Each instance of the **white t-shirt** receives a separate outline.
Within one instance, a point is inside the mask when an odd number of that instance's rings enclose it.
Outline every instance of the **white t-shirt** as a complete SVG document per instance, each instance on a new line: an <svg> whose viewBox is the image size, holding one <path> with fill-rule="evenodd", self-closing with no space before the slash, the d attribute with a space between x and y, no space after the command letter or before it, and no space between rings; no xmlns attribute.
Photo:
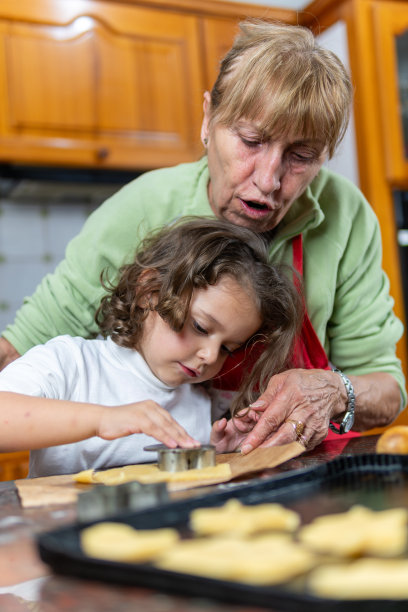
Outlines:
<svg viewBox="0 0 408 612"><path fill-rule="evenodd" d="M170 413L186 430L191 436L203 443L209 443L211 428L211 401L208 394L200 385L184 384L176 388L167 386L155 377L142 357L137 351L116 345L111 339L86 340L80 337L60 336L33 348L20 358L7 366L0 374L0 391L11 391L34 396L110 405L119 405L149 399L154 400ZM29 477L74 473L89 468L99 469L156 460L156 454L142 450L144 446L158 442L146 434L135 434L109 442L96 436L80 442L31 451Z"/></svg>

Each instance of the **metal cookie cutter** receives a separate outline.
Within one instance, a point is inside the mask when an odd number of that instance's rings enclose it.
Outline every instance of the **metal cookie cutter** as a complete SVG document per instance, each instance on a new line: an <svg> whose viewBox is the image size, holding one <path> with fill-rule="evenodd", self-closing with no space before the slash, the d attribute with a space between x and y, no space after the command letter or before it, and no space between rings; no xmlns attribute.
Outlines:
<svg viewBox="0 0 408 612"><path fill-rule="evenodd" d="M154 451L158 453L158 465L159 469L164 471L175 472L198 468L202 468L216 465L216 456L215 447L210 445L203 445L200 447L188 449L178 447L176 448L169 448L161 443L144 447L144 451Z"/></svg>
<svg viewBox="0 0 408 612"><path fill-rule="evenodd" d="M117 485L107 485L109 486L98 485L94 488L79 495L77 505L77 515L79 521L85 522L111 516L125 511L142 509L169 501L167 487L165 483L144 484L134 481Z"/></svg>

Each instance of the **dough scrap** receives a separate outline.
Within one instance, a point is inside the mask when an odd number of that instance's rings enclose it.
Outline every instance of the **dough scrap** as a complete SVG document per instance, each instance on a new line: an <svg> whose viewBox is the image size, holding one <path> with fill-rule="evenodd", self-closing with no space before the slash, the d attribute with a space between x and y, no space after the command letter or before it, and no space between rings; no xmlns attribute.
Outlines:
<svg viewBox="0 0 408 612"><path fill-rule="evenodd" d="M89 556L113 561L136 562L149 561L160 553L175 544L179 538L178 532L174 529L167 528L152 530L137 530L127 524L105 521L85 528L81 531L80 540L83 551Z"/></svg>
<svg viewBox="0 0 408 612"><path fill-rule="evenodd" d="M236 499L229 499L222 507L208 508L200 508L192 511L190 515L190 526L197 535L211 535L230 532L246 535L266 530L274 530L295 531L300 523L300 518L297 513L284 507L280 504L275 503L252 505L244 505Z"/></svg>

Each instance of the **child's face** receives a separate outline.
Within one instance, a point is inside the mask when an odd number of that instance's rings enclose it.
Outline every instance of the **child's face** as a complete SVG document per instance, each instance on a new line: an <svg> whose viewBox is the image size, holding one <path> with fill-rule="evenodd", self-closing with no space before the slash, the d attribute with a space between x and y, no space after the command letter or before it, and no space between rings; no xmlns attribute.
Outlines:
<svg viewBox="0 0 408 612"><path fill-rule="evenodd" d="M217 284L203 289L198 289L193 292L188 316L181 332L174 332L155 310L150 312L145 322L144 332L140 346L140 351L155 376L167 385L176 386L186 383L199 383L212 378L219 372L228 354L243 345L259 328L261 324L260 314L253 300L236 280L224 275Z"/></svg>

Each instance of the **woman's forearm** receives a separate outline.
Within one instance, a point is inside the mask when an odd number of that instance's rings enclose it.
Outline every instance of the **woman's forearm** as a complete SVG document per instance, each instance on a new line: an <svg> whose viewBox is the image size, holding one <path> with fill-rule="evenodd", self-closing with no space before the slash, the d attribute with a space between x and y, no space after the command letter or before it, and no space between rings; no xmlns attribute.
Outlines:
<svg viewBox="0 0 408 612"><path fill-rule="evenodd" d="M88 438L97 434L103 407L93 404L59 400L47 399L8 392L0 392L0 452L11 452L21 450L30 450L75 442Z"/></svg>
<svg viewBox="0 0 408 612"><path fill-rule="evenodd" d="M378 427L388 426L398 415L400 407L401 397L400 389L396 380L391 374L379 372L365 375L355 376L349 376L350 380L353 385L356 397L354 430L359 431L363 431Z"/></svg>

